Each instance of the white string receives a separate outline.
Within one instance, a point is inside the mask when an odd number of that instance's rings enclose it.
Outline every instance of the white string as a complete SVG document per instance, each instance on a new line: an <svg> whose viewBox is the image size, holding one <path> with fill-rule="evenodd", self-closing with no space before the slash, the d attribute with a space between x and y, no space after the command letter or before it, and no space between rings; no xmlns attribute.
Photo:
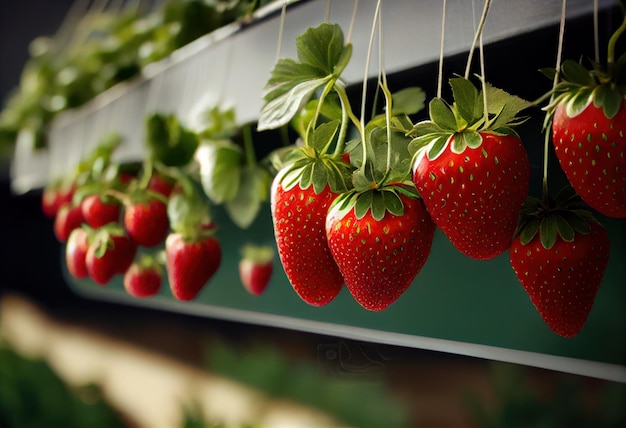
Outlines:
<svg viewBox="0 0 626 428"><path fill-rule="evenodd" d="M346 43L349 43L351 39L354 26L356 19L356 18L358 7L359 0L355 0L351 19L346 40Z"/></svg>
<svg viewBox="0 0 626 428"><path fill-rule="evenodd" d="M598 63L600 62L599 43L599 30L598 15L599 11L598 0L594 0L593 7L593 12L594 34L594 44L595 62Z"/></svg>
<svg viewBox="0 0 626 428"><path fill-rule="evenodd" d="M281 9L281 13L279 23L279 31L277 43L276 56L276 62L279 60L280 56L281 49L284 29L284 25L285 19L286 14L287 0L285 0L283 4Z"/></svg>
<svg viewBox="0 0 626 428"><path fill-rule="evenodd" d="M442 18L441 29L441 38L440 47L439 66L438 72L437 93L437 98L441 98L442 94L443 76L443 71L444 49L445 29L446 13L446 9L447 1L443 0Z"/></svg>

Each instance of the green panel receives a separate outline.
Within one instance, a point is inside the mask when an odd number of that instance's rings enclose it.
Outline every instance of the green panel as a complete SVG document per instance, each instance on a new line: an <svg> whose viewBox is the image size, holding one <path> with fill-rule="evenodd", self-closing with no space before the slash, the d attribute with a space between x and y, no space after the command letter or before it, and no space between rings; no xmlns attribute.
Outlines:
<svg viewBox="0 0 626 428"><path fill-rule="evenodd" d="M612 249L608 269L586 325L575 338L566 339L552 333L540 317L510 267L507 253L490 261L474 261L460 254L440 231L436 233L430 257L412 286L387 310L377 313L367 311L357 304L345 288L333 302L321 308L311 306L301 301L291 287L277 259L272 281L262 296L249 295L240 283L237 270L240 248L247 243L274 245L269 206L265 206L261 215L247 231L234 226L222 210L214 210L219 227L217 235L222 245L223 261L217 273L192 303L175 302L166 283L157 297L138 299L128 296L123 289L120 278L103 288L88 281L70 281L77 291L102 298L125 299L134 303L160 306L212 317L225 317L255 322L255 313L259 323L268 323L266 314L279 315L279 322L269 321L289 329L291 320L301 329L318 332L320 322L330 324L330 333L336 325L338 335L346 335L344 327L359 327L371 332L373 342L380 332L398 333L412 337L424 337L517 350L626 366L626 267L624 263L626 252L626 220L601 218L611 237ZM224 316L223 308L246 311L235 311Z"/></svg>

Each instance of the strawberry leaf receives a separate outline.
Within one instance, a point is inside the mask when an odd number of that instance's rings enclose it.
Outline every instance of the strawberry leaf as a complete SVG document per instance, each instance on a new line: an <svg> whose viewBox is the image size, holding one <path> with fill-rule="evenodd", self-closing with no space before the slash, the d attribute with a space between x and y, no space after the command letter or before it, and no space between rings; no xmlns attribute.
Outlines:
<svg viewBox="0 0 626 428"><path fill-rule="evenodd" d="M237 226L243 229L247 229L253 222L256 218L260 210L263 201L267 200L269 187L271 178L265 169L257 165L253 166L247 166L240 170L240 182L239 189L235 197L230 200L225 204L225 208L231 219Z"/></svg>
<svg viewBox="0 0 626 428"><path fill-rule="evenodd" d="M192 159L199 144L198 138L196 134L186 129L182 126L174 115L164 115L157 113L149 115L146 121L146 144L153 158L165 165L171 167L178 167L187 165Z"/></svg>
<svg viewBox="0 0 626 428"><path fill-rule="evenodd" d="M563 79L578 86L594 86L595 82L587 69L581 64L575 61L571 60L567 60L562 63L561 68L561 72Z"/></svg>
<svg viewBox="0 0 626 428"><path fill-rule="evenodd" d="M452 78L449 82L452 88L453 95L455 102L455 107L460 117L464 120L466 124L472 124L483 116L483 103L475 86L469 80L462 78Z"/></svg>
<svg viewBox="0 0 626 428"><path fill-rule="evenodd" d="M344 45L343 34L339 25L324 23L317 27L310 28L297 38L296 45L298 61L291 59L280 59L274 67L264 90L264 97L265 103L261 110L258 125L259 130L275 129L288 123L306 103L316 90L332 81L336 81L348 63L353 49L350 44Z"/></svg>
<svg viewBox="0 0 626 428"><path fill-rule="evenodd" d="M220 204L231 200L237 195L240 184L240 174L244 158L241 148L229 140L221 140L202 144L198 149L196 157L200 166L200 176L203 188L208 197L216 204Z"/></svg>
<svg viewBox="0 0 626 428"><path fill-rule="evenodd" d="M426 94L420 87L409 87L394 93L392 97L393 101L392 111L392 115L395 116L402 114L408 115L417 113L425 107Z"/></svg>
<svg viewBox="0 0 626 428"><path fill-rule="evenodd" d="M456 132L458 127L456 119L449 105L439 98L433 98L429 104L429 113L431 121L435 123L440 129Z"/></svg>
<svg viewBox="0 0 626 428"><path fill-rule="evenodd" d="M307 140L307 145L315 150L315 152L319 154L327 152L329 147L334 139L339 128L340 123L339 119L334 121L321 124L316 128L310 130Z"/></svg>
<svg viewBox="0 0 626 428"><path fill-rule="evenodd" d="M516 120L519 112L531 106L531 103L519 97L510 94L503 90L494 87L488 83L485 83L487 102L488 108L488 112L497 116L486 125L490 129L496 129L520 122Z"/></svg>

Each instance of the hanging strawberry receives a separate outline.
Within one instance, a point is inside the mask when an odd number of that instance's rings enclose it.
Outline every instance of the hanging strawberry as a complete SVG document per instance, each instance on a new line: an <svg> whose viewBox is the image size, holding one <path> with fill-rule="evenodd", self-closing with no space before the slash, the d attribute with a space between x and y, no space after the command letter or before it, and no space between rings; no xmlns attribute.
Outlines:
<svg viewBox="0 0 626 428"><path fill-rule="evenodd" d="M548 109L552 114L552 139L559 162L573 188L589 206L608 217L626 218L626 52L615 60L615 46L618 38L626 29L626 19L613 35L609 42L607 63L605 69L595 63L592 70L587 70L582 64L569 60L563 62L559 76L560 81L553 91L554 98Z"/></svg>
<svg viewBox="0 0 626 428"><path fill-rule="evenodd" d="M450 81L455 101L451 106L440 98L434 98L429 105L430 120L417 123L410 133L414 138L410 146L414 154L413 180L433 220L460 252L474 259L485 260L498 256L510 247L516 226L519 211L528 193L530 166L526 151L519 137L512 128L523 120L517 116L520 111L529 106L528 102L486 84L480 92L468 79L454 77Z"/></svg>
<svg viewBox="0 0 626 428"><path fill-rule="evenodd" d="M344 44L343 35L339 26L325 23L315 28L311 28L298 37L296 44L299 61L282 59L278 61L265 88L265 101L258 123L259 130L280 128L290 122L301 110L316 91L322 89L315 113L307 119L301 130L304 143L302 147L291 148L272 183L270 196L273 225L280 261L291 284L302 300L314 306L321 306L333 301L343 286L343 278L330 252L325 234L325 221L328 208L337 195L349 188L350 166L341 160L350 112L345 91L338 80L351 55L351 44ZM326 97L331 93L338 93L342 100L341 118L317 125Z"/></svg>
<svg viewBox="0 0 626 428"><path fill-rule="evenodd" d="M517 277L545 322L556 334L569 338L576 336L584 326L592 307L608 263L610 248L610 242L606 231L595 219L571 188L567 187L556 196L553 201L545 197L544 201L534 198L529 198L522 211L519 230L510 249L510 263Z"/></svg>

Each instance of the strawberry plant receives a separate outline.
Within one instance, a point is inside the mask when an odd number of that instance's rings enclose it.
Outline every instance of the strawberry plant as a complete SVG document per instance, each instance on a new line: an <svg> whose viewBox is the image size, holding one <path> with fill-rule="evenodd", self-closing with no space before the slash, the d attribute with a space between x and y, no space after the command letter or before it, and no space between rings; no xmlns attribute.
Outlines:
<svg viewBox="0 0 626 428"><path fill-rule="evenodd" d="M564 61L557 76L559 81L552 91L553 99L547 110L551 113L552 138L557 158L571 185L586 203L599 212L609 217L626 218L626 53L622 53L617 59L615 51L617 40L626 29L626 17L609 41L607 60L605 66L595 63L590 71L581 64L572 60Z"/></svg>

